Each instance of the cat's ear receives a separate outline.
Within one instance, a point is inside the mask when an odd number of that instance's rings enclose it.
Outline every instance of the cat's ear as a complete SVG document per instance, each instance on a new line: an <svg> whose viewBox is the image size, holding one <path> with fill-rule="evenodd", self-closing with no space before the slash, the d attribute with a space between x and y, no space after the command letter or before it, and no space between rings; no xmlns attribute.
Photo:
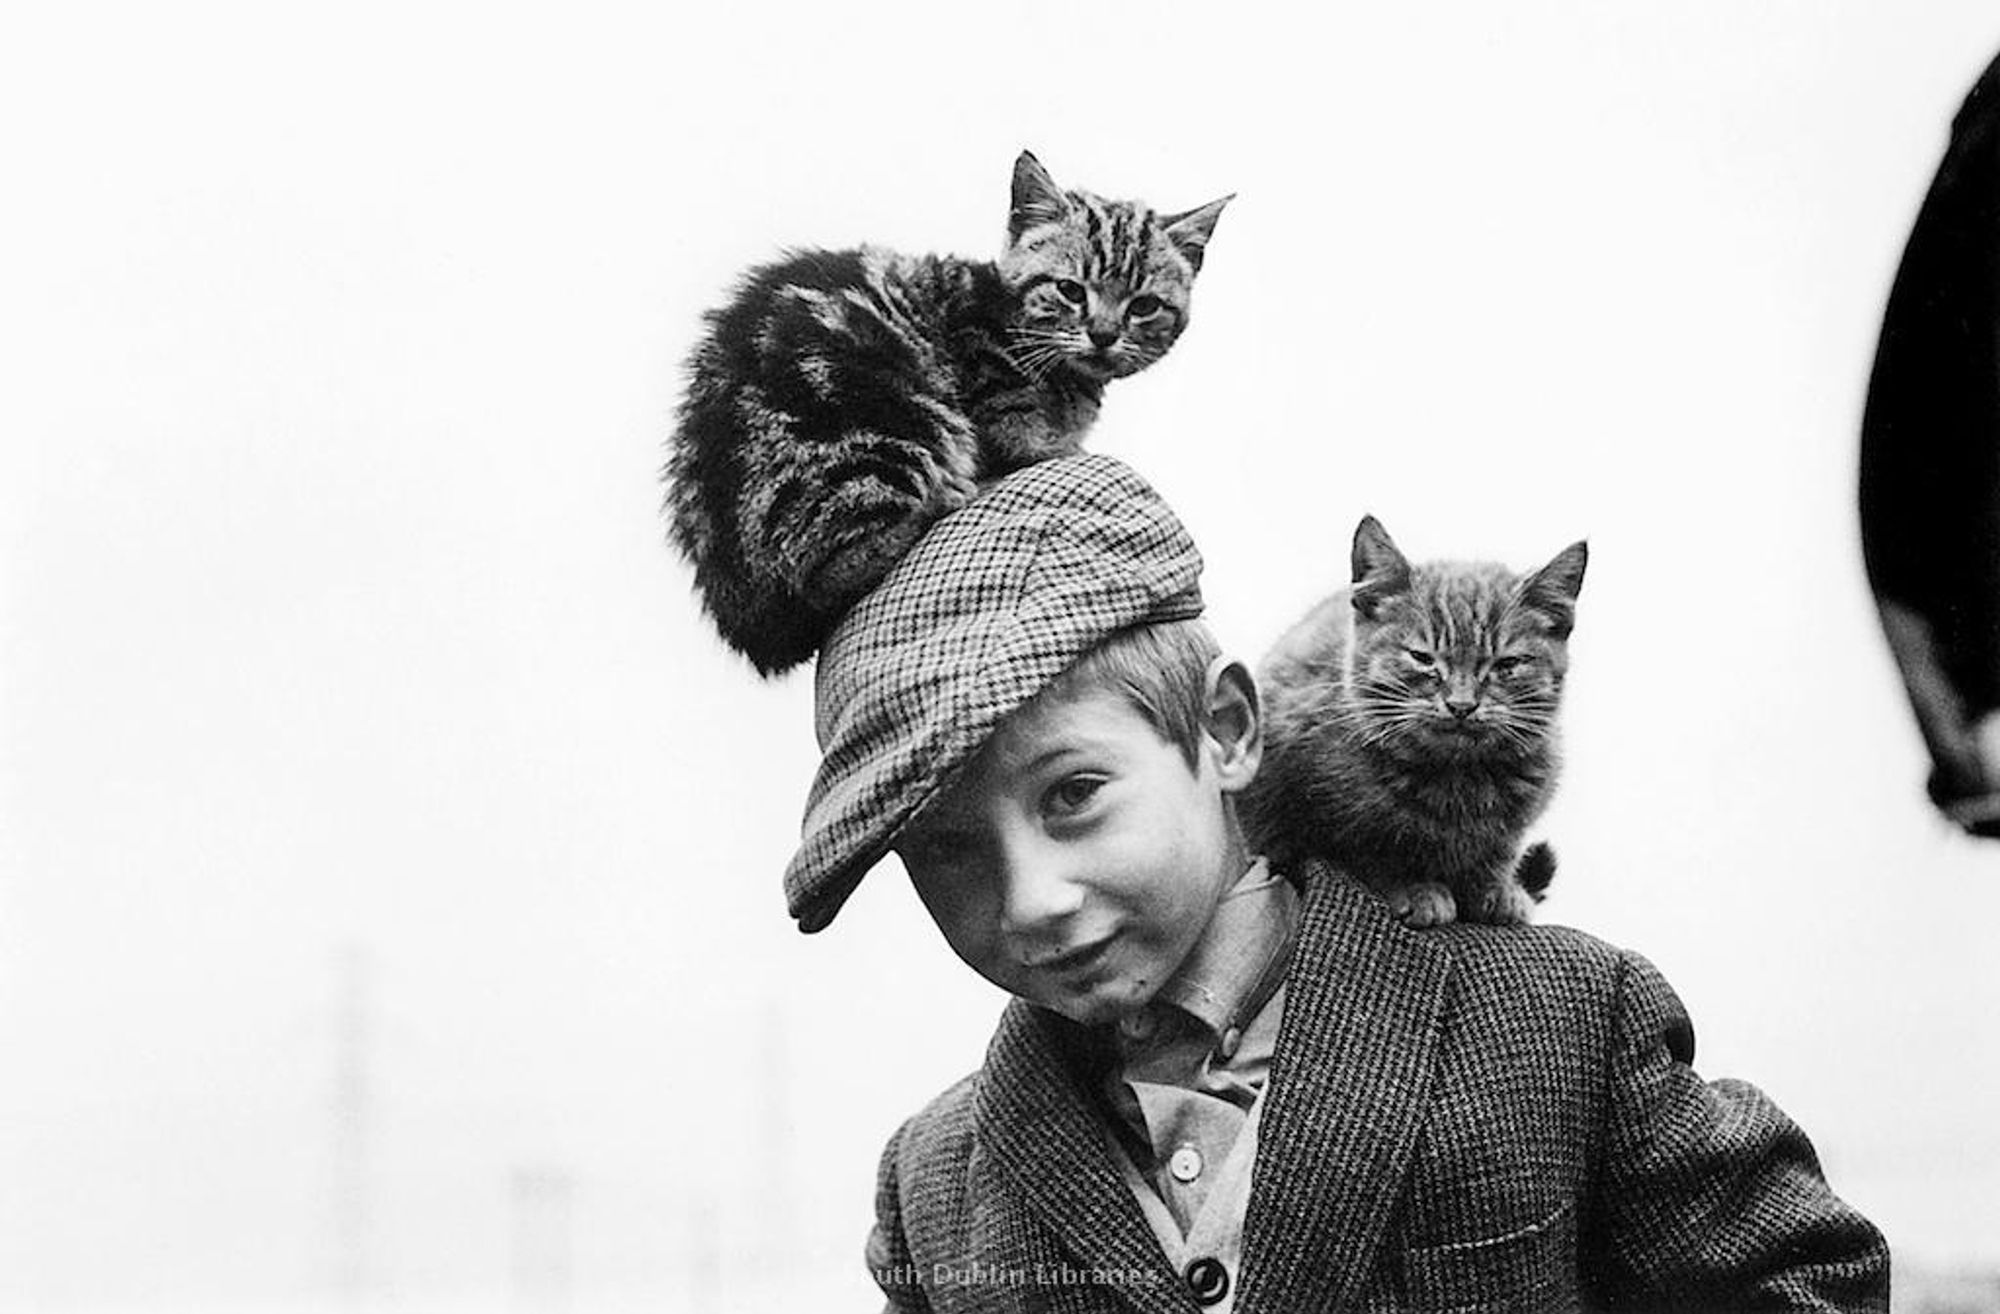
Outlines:
<svg viewBox="0 0 2000 1314"><path fill-rule="evenodd" d="M1375 619L1383 602L1408 590L1411 576L1409 563L1379 521L1371 515L1363 516L1355 532L1351 555L1353 578L1352 603L1356 611L1368 619Z"/></svg>
<svg viewBox="0 0 2000 1314"><path fill-rule="evenodd" d="M1541 612L1552 620L1552 632L1555 637L1566 638L1574 626L1575 605L1583 582L1588 560L1587 542L1579 541L1566 548L1548 563L1520 583L1516 591L1522 604Z"/></svg>
<svg viewBox="0 0 2000 1314"><path fill-rule="evenodd" d="M1009 242L1016 240L1031 227L1062 220L1068 215L1068 203L1061 188L1031 152L1024 149L1015 161L1012 182L1012 199L1008 225Z"/></svg>
<svg viewBox="0 0 2000 1314"><path fill-rule="evenodd" d="M1165 233L1196 272L1200 270L1207 245L1222 209L1233 199L1234 193L1178 215L1160 216Z"/></svg>

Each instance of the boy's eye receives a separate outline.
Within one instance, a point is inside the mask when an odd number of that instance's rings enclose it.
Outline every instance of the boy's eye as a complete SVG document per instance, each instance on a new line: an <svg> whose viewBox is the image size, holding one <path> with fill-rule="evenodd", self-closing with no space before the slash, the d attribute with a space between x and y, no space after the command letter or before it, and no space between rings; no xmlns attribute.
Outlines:
<svg viewBox="0 0 2000 1314"><path fill-rule="evenodd" d="M1067 300L1076 305L1081 306L1086 302L1086 291L1082 284L1070 279L1057 280L1055 286L1058 292Z"/></svg>
<svg viewBox="0 0 2000 1314"><path fill-rule="evenodd" d="M1050 788L1045 797L1045 803L1050 811L1060 815L1077 812L1089 804L1104 783L1102 777L1077 775L1065 778Z"/></svg>
<svg viewBox="0 0 2000 1314"><path fill-rule="evenodd" d="M1145 318L1159 311L1161 304L1158 298L1146 293L1132 299L1128 306L1128 315L1134 318Z"/></svg>

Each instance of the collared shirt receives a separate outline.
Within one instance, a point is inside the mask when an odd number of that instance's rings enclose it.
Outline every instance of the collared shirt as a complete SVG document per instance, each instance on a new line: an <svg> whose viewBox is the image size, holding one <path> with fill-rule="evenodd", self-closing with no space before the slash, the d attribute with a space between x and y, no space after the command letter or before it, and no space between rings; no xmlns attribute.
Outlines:
<svg viewBox="0 0 2000 1314"><path fill-rule="evenodd" d="M1105 1079L1105 1093L1120 1123L1112 1139L1121 1170L1168 1256L1178 1269L1203 1262L1221 1265L1223 1302L1206 1302L1212 1309L1227 1309L1235 1279L1255 1145L1256 1116L1283 1012L1282 980L1299 914L1296 891L1259 858L1221 901L1209 927L1181 967L1145 1008L1120 1022L1115 1030L1116 1061Z"/></svg>

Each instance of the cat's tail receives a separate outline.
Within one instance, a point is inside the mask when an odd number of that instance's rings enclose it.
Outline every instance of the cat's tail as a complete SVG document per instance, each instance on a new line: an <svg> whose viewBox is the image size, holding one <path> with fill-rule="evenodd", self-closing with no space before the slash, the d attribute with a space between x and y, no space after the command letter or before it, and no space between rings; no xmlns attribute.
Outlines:
<svg viewBox="0 0 2000 1314"><path fill-rule="evenodd" d="M1557 864L1553 849L1545 841L1536 841L1523 853L1517 863L1514 875L1517 882L1536 902L1541 902L1556 872Z"/></svg>

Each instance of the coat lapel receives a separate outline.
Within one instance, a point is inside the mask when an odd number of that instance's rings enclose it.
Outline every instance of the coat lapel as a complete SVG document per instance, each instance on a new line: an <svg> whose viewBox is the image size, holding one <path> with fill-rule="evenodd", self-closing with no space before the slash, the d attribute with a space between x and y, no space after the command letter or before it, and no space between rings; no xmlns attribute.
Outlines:
<svg viewBox="0 0 2000 1314"><path fill-rule="evenodd" d="M1345 878L1313 863L1302 930L1286 988L1286 1002L1263 1115L1246 1230L1241 1312L1336 1310L1350 1303L1371 1268L1429 1106L1432 1074L1450 959L1445 950L1394 922L1383 906Z"/></svg>
<svg viewBox="0 0 2000 1314"><path fill-rule="evenodd" d="M976 1097L976 1133L1034 1213L1078 1262L1097 1268L1170 1274L1167 1262L1111 1158L1094 1114L1089 1110L1063 1057L1068 1023L1016 1000L1006 1011L990 1047ZM1176 1280L1155 1284L1103 1285L1093 1288L1099 1298L1121 1298L1148 1314L1182 1314L1193 1307Z"/></svg>

